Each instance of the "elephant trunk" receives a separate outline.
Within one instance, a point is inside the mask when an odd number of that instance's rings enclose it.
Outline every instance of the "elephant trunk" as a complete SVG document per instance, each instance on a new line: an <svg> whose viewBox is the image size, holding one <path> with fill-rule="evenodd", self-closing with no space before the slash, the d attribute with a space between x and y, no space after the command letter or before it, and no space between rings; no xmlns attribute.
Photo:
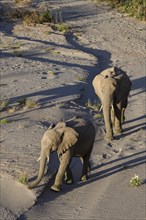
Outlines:
<svg viewBox="0 0 146 220"><path fill-rule="evenodd" d="M112 130L111 119L111 101L106 102L108 101L105 102L107 103L103 103L103 112L105 124L106 132L107 139L112 139L113 134Z"/></svg>
<svg viewBox="0 0 146 220"><path fill-rule="evenodd" d="M29 185L28 186L29 189L31 189L37 186L41 181L44 174L46 162L47 161L47 157L44 151L43 153L42 151L40 159L40 164L39 173L37 179ZM48 157L49 159L49 156Z"/></svg>

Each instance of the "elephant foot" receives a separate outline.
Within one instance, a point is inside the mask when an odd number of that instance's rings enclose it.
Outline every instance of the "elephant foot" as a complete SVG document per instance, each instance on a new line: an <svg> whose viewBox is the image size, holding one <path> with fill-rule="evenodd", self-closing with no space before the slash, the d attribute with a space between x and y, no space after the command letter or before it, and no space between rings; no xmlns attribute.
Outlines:
<svg viewBox="0 0 146 220"><path fill-rule="evenodd" d="M121 134L122 133L122 129L119 127L115 127L113 130L114 134Z"/></svg>
<svg viewBox="0 0 146 220"><path fill-rule="evenodd" d="M61 189L60 185L56 185L54 184L51 188L52 190L56 192L60 192L61 190Z"/></svg>
<svg viewBox="0 0 146 220"><path fill-rule="evenodd" d="M69 179L64 181L66 182L64 183L69 184L73 184L73 179Z"/></svg>
<svg viewBox="0 0 146 220"><path fill-rule="evenodd" d="M113 136L111 135L106 134L104 138L107 143L109 143L113 140Z"/></svg>
<svg viewBox="0 0 146 220"><path fill-rule="evenodd" d="M81 178L81 181L87 181L88 180L88 176L87 175L83 175Z"/></svg>

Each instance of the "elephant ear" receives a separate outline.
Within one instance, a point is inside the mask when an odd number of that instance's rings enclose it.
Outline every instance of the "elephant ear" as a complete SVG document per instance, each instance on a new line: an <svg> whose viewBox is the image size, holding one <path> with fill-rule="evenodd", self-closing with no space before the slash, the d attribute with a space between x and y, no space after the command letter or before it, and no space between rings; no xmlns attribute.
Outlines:
<svg viewBox="0 0 146 220"><path fill-rule="evenodd" d="M73 128L67 127L62 128L58 129L58 133L59 131L62 135L62 141L60 145L59 146L57 151L59 155L64 153L65 152L71 147L78 141L78 137L79 135Z"/></svg>

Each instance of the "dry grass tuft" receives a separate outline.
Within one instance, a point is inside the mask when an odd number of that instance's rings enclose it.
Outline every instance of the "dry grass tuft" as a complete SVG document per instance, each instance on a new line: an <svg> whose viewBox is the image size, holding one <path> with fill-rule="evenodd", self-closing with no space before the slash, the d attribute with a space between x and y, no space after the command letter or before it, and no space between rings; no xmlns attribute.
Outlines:
<svg viewBox="0 0 146 220"><path fill-rule="evenodd" d="M21 6L32 6L33 3L32 0L14 0L14 3Z"/></svg>
<svg viewBox="0 0 146 220"><path fill-rule="evenodd" d="M26 15L25 15L23 19L23 23L26 25L32 25L41 24L49 22L49 23L53 21L53 18L51 14L50 10L47 9L46 11L42 12L40 12L37 10L30 12Z"/></svg>

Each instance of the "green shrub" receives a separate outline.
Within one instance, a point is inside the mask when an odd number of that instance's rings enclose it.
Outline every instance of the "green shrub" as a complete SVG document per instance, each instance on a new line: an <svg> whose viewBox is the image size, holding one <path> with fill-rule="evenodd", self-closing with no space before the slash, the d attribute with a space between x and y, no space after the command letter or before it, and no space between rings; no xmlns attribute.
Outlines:
<svg viewBox="0 0 146 220"><path fill-rule="evenodd" d="M9 102L9 100L0 100L0 110L1 110L6 107L8 106Z"/></svg>
<svg viewBox="0 0 146 220"><path fill-rule="evenodd" d="M18 181L23 184L26 185L28 182L28 174L25 172L23 172L23 174L22 172L18 178Z"/></svg>
<svg viewBox="0 0 146 220"><path fill-rule="evenodd" d="M0 120L0 124L7 124L11 122L6 118Z"/></svg>
<svg viewBox="0 0 146 220"><path fill-rule="evenodd" d="M104 1L108 2L114 7L119 9L119 11L126 13L130 16L132 16L138 18L140 20L146 20L146 0L104 0ZM101 2L102 0L97 0L97 2Z"/></svg>
<svg viewBox="0 0 146 220"><path fill-rule="evenodd" d="M43 23L48 22L52 22L53 19L51 14L50 10L47 9L46 11L42 13L41 18L42 16L42 21Z"/></svg>
<svg viewBox="0 0 146 220"><path fill-rule="evenodd" d="M52 22L53 20L51 13L48 9L46 11L42 12L40 12L37 10L30 12L28 12L28 14L24 16L23 21L23 23L27 25L31 25L42 24L48 22Z"/></svg>
<svg viewBox="0 0 146 220"><path fill-rule="evenodd" d="M139 179L139 176L135 174L134 177L132 177L130 181L130 185L133 187L137 186L141 186L143 183L143 181Z"/></svg>
<svg viewBox="0 0 146 220"><path fill-rule="evenodd" d="M56 30L60 31L61 32L68 32L71 28L72 27L67 24L63 23L57 23L59 24L55 24L53 28Z"/></svg>

